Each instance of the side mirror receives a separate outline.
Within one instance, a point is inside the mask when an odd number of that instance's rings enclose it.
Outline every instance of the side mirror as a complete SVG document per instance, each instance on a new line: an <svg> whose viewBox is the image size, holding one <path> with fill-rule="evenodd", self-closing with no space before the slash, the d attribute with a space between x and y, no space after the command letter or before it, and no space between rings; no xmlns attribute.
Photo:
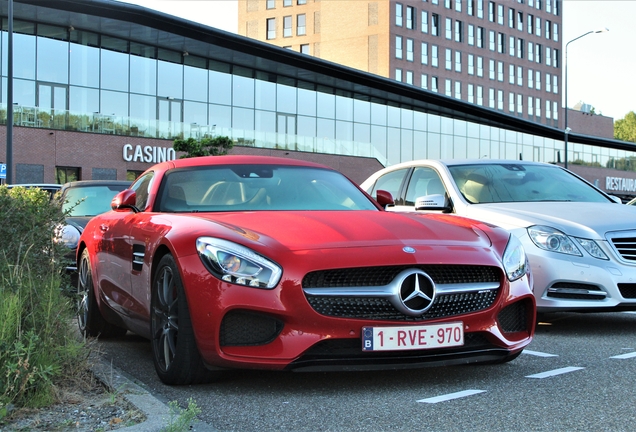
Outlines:
<svg viewBox="0 0 636 432"><path fill-rule="evenodd" d="M415 210L417 211L421 210L424 211L436 211L449 212L452 210L449 201L445 195L441 194L432 194L416 198L415 203Z"/></svg>
<svg viewBox="0 0 636 432"><path fill-rule="evenodd" d="M111 206L112 210L116 211L120 211L130 209L137 213L139 210L136 206L136 191L129 189L120 192L113 198L111 202Z"/></svg>
<svg viewBox="0 0 636 432"><path fill-rule="evenodd" d="M394 205L394 200L390 192L383 190L377 190L376 195L376 201L384 208L385 208L390 205Z"/></svg>
<svg viewBox="0 0 636 432"><path fill-rule="evenodd" d="M618 197L613 195L609 195L611 199L615 202L619 204L622 204L622 200Z"/></svg>

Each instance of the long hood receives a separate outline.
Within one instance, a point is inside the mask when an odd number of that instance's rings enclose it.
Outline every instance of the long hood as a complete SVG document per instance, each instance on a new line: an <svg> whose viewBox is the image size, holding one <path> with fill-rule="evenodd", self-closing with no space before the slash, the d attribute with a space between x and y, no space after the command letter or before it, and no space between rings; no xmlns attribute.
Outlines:
<svg viewBox="0 0 636 432"><path fill-rule="evenodd" d="M221 225L246 239L272 247L279 246L291 251L318 249L375 247L400 244L407 246L467 246L483 248L491 246L491 240L484 231L487 227L477 227L477 223L460 217L449 215L429 215L403 214L373 211L301 211L291 212L228 213L224 214L196 215Z"/></svg>
<svg viewBox="0 0 636 432"><path fill-rule="evenodd" d="M467 208L466 216L494 224L507 229L523 228L535 225L544 225L556 228L570 235L598 239L604 238L606 232L636 229L636 208L619 204L603 203L554 202L526 202L522 203L507 203L471 205Z"/></svg>

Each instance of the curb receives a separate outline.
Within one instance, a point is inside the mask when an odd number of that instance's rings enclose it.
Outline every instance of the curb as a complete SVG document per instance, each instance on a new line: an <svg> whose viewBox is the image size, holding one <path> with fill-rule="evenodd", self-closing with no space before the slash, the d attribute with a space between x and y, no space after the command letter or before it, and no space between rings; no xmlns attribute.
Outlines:
<svg viewBox="0 0 636 432"><path fill-rule="evenodd" d="M120 394L137 409L145 415L146 419L144 422L123 428L117 429L117 431L128 432L155 432L164 430L170 425L169 421L170 417L170 409L166 404L139 385L133 381L134 379L102 358L98 358L92 368L94 374L104 385ZM189 431L208 432L212 432L217 431L212 426L200 420L198 420L189 426Z"/></svg>

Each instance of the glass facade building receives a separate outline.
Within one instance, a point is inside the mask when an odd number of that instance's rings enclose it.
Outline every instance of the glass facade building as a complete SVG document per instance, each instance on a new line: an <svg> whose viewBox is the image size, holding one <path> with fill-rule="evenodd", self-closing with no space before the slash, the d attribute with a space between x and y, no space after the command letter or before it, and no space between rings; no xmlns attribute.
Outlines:
<svg viewBox="0 0 636 432"><path fill-rule="evenodd" d="M46 3L22 0L14 21L13 109L14 125L116 135L172 139L187 136L229 135L237 145L377 158L384 166L419 158L485 158L519 159L558 163L564 161L563 131L541 125L381 77L335 65L302 54L264 44L131 5L106 0L84 3L78 1ZM629 170L635 170L629 163L636 160L636 147L618 141L570 135L568 158L570 163ZM6 123L8 24L5 10L2 28L2 114ZM134 18L141 11L149 20L137 24ZM99 4L121 18L108 17ZM164 26L166 19L176 27Z"/></svg>

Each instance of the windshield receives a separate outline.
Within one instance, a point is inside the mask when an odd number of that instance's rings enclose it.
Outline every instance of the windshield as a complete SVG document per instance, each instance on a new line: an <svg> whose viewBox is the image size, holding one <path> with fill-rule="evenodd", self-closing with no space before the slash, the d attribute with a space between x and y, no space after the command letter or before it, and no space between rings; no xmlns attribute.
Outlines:
<svg viewBox="0 0 636 432"><path fill-rule="evenodd" d="M126 189L127 185L92 185L90 186L84 186L70 187L65 190L62 208L63 212L69 212L68 216L76 217L87 216L94 216L111 210L111 202L114 196L119 192Z"/></svg>
<svg viewBox="0 0 636 432"><path fill-rule="evenodd" d="M260 210L377 210L373 203L353 184L339 172L319 168L266 165L234 165L224 166L195 167L175 170L166 174L162 184L157 205L158 211L169 212L245 211Z"/></svg>
<svg viewBox="0 0 636 432"><path fill-rule="evenodd" d="M609 202L608 198L587 183L568 172L556 166L548 165L537 165L519 163L515 164L483 164L450 166L449 170L462 195L471 203L528 202L553 201L599 202Z"/></svg>

